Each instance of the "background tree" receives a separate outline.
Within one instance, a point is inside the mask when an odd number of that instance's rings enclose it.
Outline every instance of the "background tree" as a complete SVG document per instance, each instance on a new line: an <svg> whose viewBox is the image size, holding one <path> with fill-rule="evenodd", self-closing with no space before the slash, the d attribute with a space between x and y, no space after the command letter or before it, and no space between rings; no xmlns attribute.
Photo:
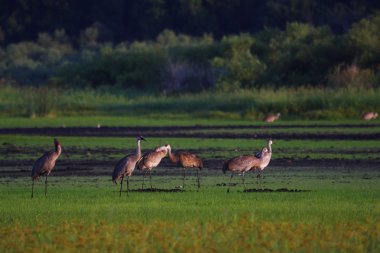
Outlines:
<svg viewBox="0 0 380 253"><path fill-rule="evenodd" d="M217 57L213 59L213 66L219 69L219 73L218 88L222 90L240 88L249 88L254 87L258 78L264 71L266 67L258 58L257 56L251 53L251 48L254 43L254 38L247 34L242 34L239 36L232 36L224 37L221 42L224 54L222 57Z"/></svg>
<svg viewBox="0 0 380 253"><path fill-rule="evenodd" d="M363 19L359 22L354 24L347 34L347 40L349 47L353 53L353 61L359 64L364 67L378 67L380 56L380 12L378 12L368 18Z"/></svg>

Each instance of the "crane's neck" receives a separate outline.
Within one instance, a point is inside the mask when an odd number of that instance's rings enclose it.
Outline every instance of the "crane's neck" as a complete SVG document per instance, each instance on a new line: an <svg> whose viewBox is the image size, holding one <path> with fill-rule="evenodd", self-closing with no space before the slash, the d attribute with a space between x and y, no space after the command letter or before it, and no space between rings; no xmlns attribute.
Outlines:
<svg viewBox="0 0 380 253"><path fill-rule="evenodd" d="M178 157L171 152L171 148L168 148L168 153L170 161L174 163L177 163L179 159L178 158Z"/></svg>
<svg viewBox="0 0 380 253"><path fill-rule="evenodd" d="M139 140L137 140L137 146L136 153L139 158L141 157L141 141Z"/></svg>
<svg viewBox="0 0 380 253"><path fill-rule="evenodd" d="M272 153L272 149L271 146L272 144L270 140L268 143L268 147L269 153Z"/></svg>
<svg viewBox="0 0 380 253"><path fill-rule="evenodd" d="M58 143L55 147L55 151L57 158L59 157L62 151L61 145L59 144Z"/></svg>

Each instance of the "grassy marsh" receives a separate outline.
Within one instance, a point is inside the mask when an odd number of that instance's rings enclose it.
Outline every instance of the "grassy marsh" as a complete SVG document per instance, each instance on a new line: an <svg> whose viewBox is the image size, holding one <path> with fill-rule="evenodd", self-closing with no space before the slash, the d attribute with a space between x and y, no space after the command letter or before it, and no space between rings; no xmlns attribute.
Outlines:
<svg viewBox="0 0 380 253"><path fill-rule="evenodd" d="M380 203L378 172L370 171L363 172L359 170L353 173L327 172L282 171L267 174L264 183L266 188L286 187L311 190L307 192L289 193L243 193L239 178L235 178L236 185L228 195L223 187L217 185L228 181L228 176L216 175L202 177L202 189L197 193L194 183L187 182L188 189L184 192L168 193L130 192L129 197L125 194L118 196L118 186L112 185L108 177L51 177L48 197L43 196L43 181L37 185L34 199L30 199L30 182L28 178L16 180L2 177L0 183L2 204L0 208L0 234L2 238L0 248L6 251L11 247L16 253L28 249L46 252L53 250L76 252L80 250L123 251L149 252L162 250L167 252L216 250L220 252L260 250L267 253L277 249L283 252L324 251L365 252L375 252L379 249ZM161 188L171 188L180 182L179 178L172 178L169 183L166 177L154 177L154 186ZM141 178L134 176L131 181L133 189L141 187ZM254 176L247 178L249 188L255 188Z"/></svg>
<svg viewBox="0 0 380 253"><path fill-rule="evenodd" d="M265 169L263 183L265 189L297 189L303 192L244 192L239 175L233 178L231 192L227 194L225 185L229 179L229 175L224 175L220 170L205 168L201 175L201 190L197 191L194 172L188 174L185 191L181 190L182 178L180 168L155 168L153 176L153 187L161 189L176 189L176 192L132 192L118 196L119 185L113 185L110 178L114 163L123 155L135 149L135 137L93 137L57 136L63 145L63 153L49 179L48 197L44 197L44 179L36 183L34 200L30 198L31 182L29 175L32 162L45 151L53 147L52 136L1 134L0 139L0 162L13 161L28 165L1 166L7 170L21 170L18 177L0 176L0 252L52 252L114 251L143 252L161 251L168 252L250 252L259 250L263 252L377 252L380 248L380 195L379 172L376 166L368 167L359 163L350 163L355 160L375 162L379 159L379 140L273 140L273 162ZM143 145L143 151L169 142L174 149L189 149L207 159L221 160L243 153L251 153L266 145L266 139L246 139L150 137ZM75 161L92 161L87 167L100 162L107 162L100 165L105 176L82 176L60 174L61 165L76 168ZM61 118L52 119L42 118L30 119L19 118L0 123L1 127L10 126L61 126ZM329 159L336 161L332 166L293 167L292 163L276 164L274 160L282 158L286 161L314 159L318 160ZM97 124L99 117L79 118L62 118L74 126ZM157 125L163 124L194 125L199 121L185 119L177 121L157 121ZM142 181L141 173L136 172L131 179L131 190L140 189ZM230 125L235 123L251 125L249 121L211 120L212 124ZM256 189L256 174L248 173L246 180L248 189ZM113 124L135 124L126 120L114 117L105 117ZM142 125L150 126L155 120L138 117ZM325 121L318 124L335 125L343 122ZM175 171L177 173L159 173L163 169ZM363 124L358 121L346 121L352 124ZM292 122L286 121L277 123L286 125ZM379 129L375 126L367 129Z"/></svg>
<svg viewBox="0 0 380 253"><path fill-rule="evenodd" d="M23 116L29 117L48 116L52 117L63 116L124 116L143 115L149 117L173 119L173 118L194 119L192 118L207 119L252 120L262 120L266 114L281 112L284 119L312 119L316 120L327 119L339 120L350 119L359 119L361 114L365 111L380 111L380 89L367 89L359 91L355 89L345 89L333 90L307 87L299 88L263 89L241 90L226 94L222 92L206 91L196 94L151 95L135 94L130 94L126 91L109 92L93 90L59 90L52 88L47 90L42 88L16 88L9 86L2 86L0 90L0 100L1 116Z"/></svg>

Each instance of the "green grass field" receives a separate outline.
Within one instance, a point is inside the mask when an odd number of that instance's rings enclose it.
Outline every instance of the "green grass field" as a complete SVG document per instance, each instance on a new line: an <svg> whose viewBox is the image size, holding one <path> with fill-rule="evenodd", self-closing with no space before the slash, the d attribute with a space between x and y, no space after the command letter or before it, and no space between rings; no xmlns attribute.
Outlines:
<svg viewBox="0 0 380 253"><path fill-rule="evenodd" d="M107 164L113 164L125 154L135 149L135 137L92 137L58 136L63 146L63 153L49 179L48 196L44 197L44 178L35 185L35 197L30 199L31 189L30 169L34 160L52 146L52 136L2 134L0 138L0 201L0 252L219 252L380 252L380 172L376 164L379 159L380 144L378 140L273 140L273 161L265 170L263 184L265 189L299 190L301 192L244 192L240 176L234 176L230 193L225 192L229 177L221 172L218 165L214 168L205 168L202 172L201 189L197 191L194 173L188 175L185 189L181 190L182 179L179 168L177 174L158 173L164 167L158 167L153 175L153 187L176 192L139 192L142 181L141 174L136 172L131 179L131 191L127 197L126 191L119 197L119 185L113 185L110 179L113 167ZM104 121L111 126L164 126L168 125L189 126L198 124L207 125L263 125L249 120L213 120L181 119L162 121L151 118L136 117L132 119L113 117L66 117L62 118L4 118L0 123L0 127L32 127L91 126ZM207 159L221 160L244 153L252 153L267 144L265 139L188 138L158 137L151 136L143 146L143 151L169 142L174 149L189 149ZM60 176L60 170L65 163L89 161L95 163L107 162L105 170L109 176ZM361 125L362 121L321 121L311 122L283 121L276 124L332 125L327 128L301 128L305 133L341 130L334 126L344 123ZM311 163L305 167L295 166L285 161L309 160L332 161L333 165L320 167ZM354 127L342 130L348 133L360 130L367 133L377 133L379 128L375 120L371 128ZM256 189L256 174L248 173L246 180L248 189ZM21 176L9 177L7 171L18 170ZM14 168L4 164L10 161L14 162ZM284 163L274 163L279 159L283 159ZM299 129L289 128L290 133ZM350 163L358 159L359 163Z"/></svg>
<svg viewBox="0 0 380 253"><path fill-rule="evenodd" d="M226 252L235 250L246 251L257 249L264 252L276 250L284 252L301 252L319 249L324 252L378 252L380 245L379 235L380 219L380 190L378 172L358 171L350 173L344 172L298 172L286 171L269 173L264 180L265 188L275 188L287 187L306 190L308 192L272 192L266 193L242 192L241 179L235 178L236 184L227 195L225 186L217 186L228 181L228 176L218 175L202 177L202 188L196 192L194 179L189 178L186 191L168 193L130 192L128 197L125 191L120 198L118 192L119 186L112 185L108 177L51 177L48 197L44 196L43 180L35 187L35 198L30 198L30 180L2 178L1 182L0 233L1 237L0 250L5 253L11 246L16 252L28 249L45 251L58 250L62 251L97 250L99 246L101 251L128 250L139 252L160 251L207 251L212 248L217 251ZM154 187L170 189L181 183L180 178L153 177ZM131 189L141 188L141 178L134 176L131 181ZM255 180L253 176L247 179L249 188L256 188Z"/></svg>
<svg viewBox="0 0 380 253"><path fill-rule="evenodd" d="M232 183L236 183L228 195L226 192L229 175L225 175L218 171L204 171L202 178L202 188L197 191L194 173L188 176L185 190L180 192L130 192L128 197L126 193L119 197L119 185L113 185L109 177L54 177L54 173L49 180L50 184L47 198L44 194L44 179L35 185L35 198L30 199L31 185L31 180L27 178L14 179L6 178L1 179L2 191L1 224L14 222L27 225L34 225L44 221L50 224L60 223L68 219L82 219L87 222L96 222L103 221L111 223L118 223L123 220L132 220L147 223L157 220L178 222L189 221L195 221L200 222L233 220L245 214L249 214L251 219L270 222L283 221L300 223L330 223L356 221L365 221L370 218L378 222L380 211L380 196L377 171L363 170L330 172L323 170L311 172L286 170L277 171L273 169L267 172L264 179L264 188L275 189L284 188L305 190L305 192L242 192L243 188L240 177L234 177ZM173 189L179 187L182 183L182 176L153 176L153 187L161 189ZM250 173L246 179L248 189L257 189L255 174ZM131 189L141 189L141 176L136 175L131 178Z"/></svg>
<svg viewBox="0 0 380 253"><path fill-rule="evenodd" d="M182 116L177 114L172 117L168 117L160 115L128 116L95 116L69 117L65 116L55 117L30 118L20 117L2 117L0 123L0 128L40 127L96 127L98 123L102 126L186 126L203 125L207 126L214 125L220 126L237 125L243 125L268 126L268 124L259 120L219 118L196 118L187 116L181 117ZM309 131L315 125L332 125L348 124L359 125L366 124L364 125L374 126L370 128L361 128L358 126L362 131L373 131L374 129L379 130L379 124L378 120L367 122L358 119L336 120L289 120L276 122L272 125L283 126L299 124L310 127ZM318 129L313 130L318 131Z"/></svg>

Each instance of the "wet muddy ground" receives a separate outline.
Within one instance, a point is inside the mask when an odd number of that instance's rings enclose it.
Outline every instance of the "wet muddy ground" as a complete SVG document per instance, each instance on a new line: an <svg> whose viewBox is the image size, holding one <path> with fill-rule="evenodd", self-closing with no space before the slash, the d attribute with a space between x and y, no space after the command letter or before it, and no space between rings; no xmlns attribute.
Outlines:
<svg viewBox="0 0 380 253"><path fill-rule="evenodd" d="M357 161L333 159L304 160L273 159L266 171L308 171L339 171L343 172L358 171L377 171L380 173L380 161ZM56 167L52 173L55 176L110 176L117 161L85 160L57 160ZM0 177L29 177L34 160L4 160L0 162ZM171 164L166 157L158 167L152 171L153 175L182 176L182 169ZM225 159L208 159L204 161L205 168L201 173L204 175L209 175L222 174L222 165ZM141 171L135 170L134 175L142 175Z"/></svg>
<svg viewBox="0 0 380 253"><path fill-rule="evenodd" d="M360 127L367 128L379 127L380 124L363 125L338 124L336 125L274 125L252 126L209 126L143 127L109 127L93 128L89 127L33 128L0 128L0 134L15 134L61 136L88 136L111 137L115 136L132 137L143 135L147 137L185 137L208 138L266 138L270 137L278 139L330 139L349 140L353 139L368 140L380 139L380 133L346 133L342 134L324 133L299 133L295 130L288 132L278 132L270 135L266 134L255 134L255 129L278 129L301 128L356 128ZM125 150L110 148L100 148L86 149L78 147L64 148L64 153L57 162L53 175L58 176L95 176L102 175L107 176L111 174L118 159L110 154L123 154ZM311 159L307 158L301 159L291 158L294 150L276 150L283 153L290 152L285 158L278 159L274 158L266 170L303 170L307 171L324 170L344 171L359 170L380 171L380 159ZM37 153L43 153L47 150L36 150L36 148L14 146L8 143L0 143L1 158L0 163L0 177L18 177L29 176L34 161L24 157L33 157ZM216 156L220 150L209 150L189 150L203 157L210 157L204 160L205 170L203 174L213 174L220 173L225 157ZM175 167L165 158L157 169L152 172L157 175L181 175L181 169ZM355 154L363 153L374 154L380 154L380 147L371 149L339 150L328 150L328 152L343 152ZM234 133L212 132L221 129L253 129L252 134L246 133L242 134ZM203 135L201 130L207 130ZM134 173L139 175L139 170ZM191 131L198 131L196 134ZM245 152L245 149L238 152Z"/></svg>
<svg viewBox="0 0 380 253"><path fill-rule="evenodd" d="M175 137L179 138L183 137L190 138L245 138L260 139L264 138L287 139L299 139L303 140L308 139L352 140L380 140L380 132L370 133L359 132L349 133L328 132L322 133L307 133L294 131L290 132L285 130L293 128L298 129L309 128L353 128L375 128L380 126L380 125L369 125L365 124L359 125L352 125L346 124L344 125L286 125L240 126L203 126L147 127L102 127L98 128L94 127L65 127L55 128L51 127L33 128L0 128L0 134L44 135L55 136L76 136L111 137L132 137L140 135L147 137ZM223 130L240 129L250 129L253 133L243 133L223 132ZM255 133L255 130L264 130L276 129L276 132L270 133ZM208 130L203 133L202 130ZM278 131L282 129L285 131ZM211 130L217 130L214 132Z"/></svg>

